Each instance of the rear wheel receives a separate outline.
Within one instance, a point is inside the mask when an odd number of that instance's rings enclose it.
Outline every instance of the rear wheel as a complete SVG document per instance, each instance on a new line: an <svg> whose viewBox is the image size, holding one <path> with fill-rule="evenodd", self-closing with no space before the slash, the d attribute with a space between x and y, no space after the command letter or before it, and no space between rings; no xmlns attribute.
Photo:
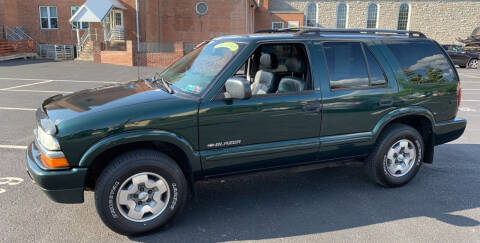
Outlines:
<svg viewBox="0 0 480 243"><path fill-rule="evenodd" d="M113 160L102 173L96 186L95 195L95 199L97 211L104 223L115 232L127 235L132 235L149 231L160 227L166 224L177 215L186 201L188 191L186 181L180 168L171 158L164 154L156 151L148 150L140 150L126 153Z"/></svg>
<svg viewBox="0 0 480 243"><path fill-rule="evenodd" d="M368 176L375 182L381 185L392 187L404 185L410 181L417 173L422 163L423 157L424 145L422 137L415 129L409 126L401 124L393 124L384 131L379 137L374 149L366 161L365 165Z"/></svg>
<svg viewBox="0 0 480 243"><path fill-rule="evenodd" d="M476 69L478 68L479 60L477 59L471 59L468 64L468 67L471 68Z"/></svg>

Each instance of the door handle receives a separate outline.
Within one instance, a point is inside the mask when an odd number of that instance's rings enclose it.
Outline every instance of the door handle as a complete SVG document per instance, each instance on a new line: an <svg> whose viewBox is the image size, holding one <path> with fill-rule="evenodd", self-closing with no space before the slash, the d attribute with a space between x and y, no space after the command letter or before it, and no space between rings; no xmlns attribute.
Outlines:
<svg viewBox="0 0 480 243"><path fill-rule="evenodd" d="M385 99L380 99L379 104L381 106L389 106L393 105L393 99L389 98L383 98Z"/></svg>
<svg viewBox="0 0 480 243"><path fill-rule="evenodd" d="M306 112L317 112L321 111L321 103L308 103L304 105L303 106L303 110Z"/></svg>

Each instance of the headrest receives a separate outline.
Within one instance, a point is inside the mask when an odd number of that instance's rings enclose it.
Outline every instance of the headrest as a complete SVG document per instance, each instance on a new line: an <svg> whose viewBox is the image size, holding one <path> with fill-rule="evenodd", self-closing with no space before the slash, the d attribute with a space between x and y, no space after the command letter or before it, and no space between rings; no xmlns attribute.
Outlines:
<svg viewBox="0 0 480 243"><path fill-rule="evenodd" d="M298 73L305 73L306 71L306 67L302 60L301 59L292 57L292 58L287 59L285 64L289 72Z"/></svg>
<svg viewBox="0 0 480 243"><path fill-rule="evenodd" d="M269 53L263 53L260 58L260 63L261 67L269 69L276 69L278 66L278 60L275 54Z"/></svg>
<svg viewBox="0 0 480 243"><path fill-rule="evenodd" d="M281 79L277 92L277 93L294 92L299 92L304 90L305 82L306 81L296 78L289 77L285 77Z"/></svg>

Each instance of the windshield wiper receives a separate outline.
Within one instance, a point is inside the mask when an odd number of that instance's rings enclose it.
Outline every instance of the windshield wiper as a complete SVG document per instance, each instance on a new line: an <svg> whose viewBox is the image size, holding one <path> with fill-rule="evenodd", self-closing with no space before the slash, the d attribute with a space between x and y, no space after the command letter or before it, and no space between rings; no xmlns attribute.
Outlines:
<svg viewBox="0 0 480 243"><path fill-rule="evenodd" d="M169 93L172 94L174 93L173 88L172 90L170 86L171 84L162 77L161 76L160 80L165 88L166 88Z"/></svg>
<svg viewBox="0 0 480 243"><path fill-rule="evenodd" d="M174 93L173 88L172 90L170 86L171 84L158 74L158 72L153 76L152 81L153 84L158 83L159 80L160 82L169 94L173 94Z"/></svg>

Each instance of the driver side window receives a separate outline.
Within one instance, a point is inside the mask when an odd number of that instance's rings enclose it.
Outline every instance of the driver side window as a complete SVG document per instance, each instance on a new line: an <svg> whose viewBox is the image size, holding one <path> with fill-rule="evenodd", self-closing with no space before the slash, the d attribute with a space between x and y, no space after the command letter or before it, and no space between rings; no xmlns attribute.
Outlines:
<svg viewBox="0 0 480 243"><path fill-rule="evenodd" d="M454 46L452 47L454 52L462 52L462 49L461 48L457 46Z"/></svg>
<svg viewBox="0 0 480 243"><path fill-rule="evenodd" d="M272 95L286 93L296 93L311 90L313 90L313 86L308 57L304 45L297 43L286 43L284 44L264 44L260 45L237 72L234 77L246 78L250 84L253 96Z"/></svg>

